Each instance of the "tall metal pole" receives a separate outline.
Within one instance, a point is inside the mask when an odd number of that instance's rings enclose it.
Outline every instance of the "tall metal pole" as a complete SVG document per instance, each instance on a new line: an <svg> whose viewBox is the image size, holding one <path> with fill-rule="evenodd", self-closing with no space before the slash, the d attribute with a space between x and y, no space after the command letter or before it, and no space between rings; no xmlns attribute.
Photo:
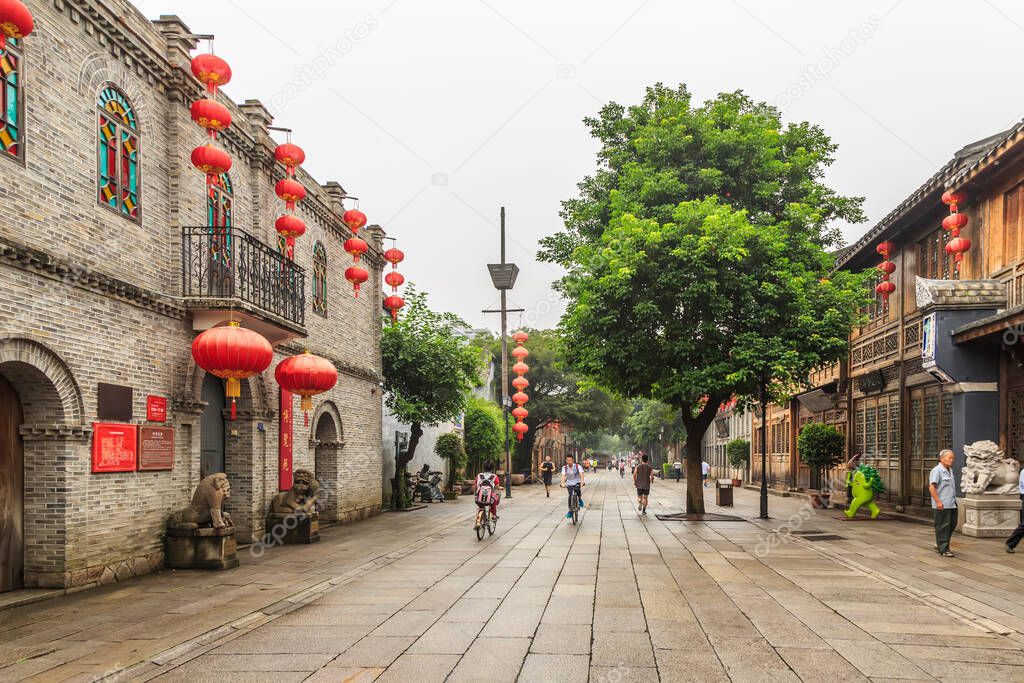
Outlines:
<svg viewBox="0 0 1024 683"><path fill-rule="evenodd" d="M508 384L508 345L507 322L507 291L503 288L500 293L501 301L501 346L502 350L501 367L501 383L502 411L505 435L505 494L507 499L512 496L511 483L512 472L511 467L511 461L510 438L508 420L509 389ZM501 264L505 265L506 261L505 230L505 207L500 208L500 240Z"/></svg>
<svg viewBox="0 0 1024 683"><path fill-rule="evenodd" d="M761 421L761 472L760 503L760 519L769 519L768 510L768 492L766 471L767 467L767 388L764 380L762 380L760 399Z"/></svg>

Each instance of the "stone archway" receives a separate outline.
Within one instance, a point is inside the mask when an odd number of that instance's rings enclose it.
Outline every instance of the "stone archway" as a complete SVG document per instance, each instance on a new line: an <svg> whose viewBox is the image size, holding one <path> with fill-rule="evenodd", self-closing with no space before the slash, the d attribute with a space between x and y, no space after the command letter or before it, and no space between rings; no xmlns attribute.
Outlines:
<svg viewBox="0 0 1024 683"><path fill-rule="evenodd" d="M321 514L325 520L337 520L341 502L340 488L342 483L340 475L341 469L340 457L344 446L343 433L343 424L338 409L332 401L324 401L316 410L313 418L309 444L314 456L314 469L316 478L320 485L320 502Z"/></svg>
<svg viewBox="0 0 1024 683"><path fill-rule="evenodd" d="M4 506L8 512L14 510L22 515L20 548L11 548L12 537L7 538L7 554L21 552L23 569L16 583L31 587L66 587L69 583L65 539L73 536L73 530L67 529L66 513L67 493L49 494L70 490L69 479L87 470L89 430L82 425L83 403L80 388L67 365L57 354L38 342L22 338L0 339L0 375L9 391L2 420L9 423L0 426L0 430L10 437L11 445L20 449L21 476L9 471L5 475L12 493L21 496L19 504ZM10 520L3 520L0 525L10 530Z"/></svg>

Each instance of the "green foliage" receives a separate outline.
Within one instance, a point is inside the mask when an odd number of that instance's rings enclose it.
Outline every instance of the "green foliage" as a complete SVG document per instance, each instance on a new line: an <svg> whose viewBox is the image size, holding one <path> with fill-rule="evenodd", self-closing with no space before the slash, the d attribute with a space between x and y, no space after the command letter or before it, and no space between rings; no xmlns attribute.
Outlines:
<svg viewBox="0 0 1024 683"><path fill-rule="evenodd" d="M744 439L737 438L728 442L726 446L726 455L731 467L738 469L746 468L749 462L751 451L751 446L750 442Z"/></svg>
<svg viewBox="0 0 1024 683"><path fill-rule="evenodd" d="M449 487L451 488L457 478L458 472L462 470L467 464L467 457L462 439L457 433L449 432L439 436L434 449L435 454L448 462L449 466Z"/></svg>
<svg viewBox="0 0 1024 683"><path fill-rule="evenodd" d="M831 468L844 462L845 436L833 426L821 423L812 422L805 425L798 435L797 444L800 460L810 468L819 472Z"/></svg>
<svg viewBox="0 0 1024 683"><path fill-rule="evenodd" d="M652 443L658 444L680 440L685 436L685 430L681 421L679 411L673 407L657 401L640 399L633 401L631 413L625 417L623 428L626 435L633 444L639 446L645 446Z"/></svg>
<svg viewBox="0 0 1024 683"><path fill-rule="evenodd" d="M869 465L860 465L857 470L862 473L869 484L873 492L877 495L885 492L885 487L883 482L877 469Z"/></svg>
<svg viewBox="0 0 1024 683"><path fill-rule="evenodd" d="M490 459L499 462L504 452L505 430L502 425L503 412L499 406L489 401L478 398L471 398L467 406L464 421L464 445L467 459L475 471L479 470L483 462Z"/></svg>
<svg viewBox="0 0 1024 683"><path fill-rule="evenodd" d="M672 474L672 463L666 462L662 464L663 478L667 480L671 478Z"/></svg>

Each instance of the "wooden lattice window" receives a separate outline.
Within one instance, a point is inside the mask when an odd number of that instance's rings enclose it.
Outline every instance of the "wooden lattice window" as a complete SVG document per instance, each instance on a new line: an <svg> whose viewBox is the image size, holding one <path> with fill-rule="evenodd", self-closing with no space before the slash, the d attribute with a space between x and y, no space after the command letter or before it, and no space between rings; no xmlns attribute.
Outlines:
<svg viewBox="0 0 1024 683"><path fill-rule="evenodd" d="M1024 388L1019 388L1008 391L1007 418L1007 455L1019 461L1024 460Z"/></svg>
<svg viewBox="0 0 1024 683"><path fill-rule="evenodd" d="M923 240L918 243L918 273L921 277L929 279L959 279L959 275L955 260L944 250L950 238L949 232L943 229L939 229Z"/></svg>
<svg viewBox="0 0 1024 683"><path fill-rule="evenodd" d="M208 213L208 226L213 227L231 227L233 218L233 188L229 177L226 173L215 177L209 186L207 207Z"/></svg>
<svg viewBox="0 0 1024 683"><path fill-rule="evenodd" d="M327 318L327 253L321 241L315 241L313 249L313 276L312 280L313 294L313 311Z"/></svg>
<svg viewBox="0 0 1024 683"><path fill-rule="evenodd" d="M21 46L18 40L9 38L6 42L6 48L0 51L0 155L19 160L24 159L24 131L23 126L24 108L21 72L22 65Z"/></svg>
<svg viewBox="0 0 1024 683"><path fill-rule="evenodd" d="M1022 204L1024 204L1024 184L1020 184L1004 194L1004 252L1003 265L1011 265L1020 258L1020 252L1023 240L1021 235L1022 227Z"/></svg>
<svg viewBox="0 0 1024 683"><path fill-rule="evenodd" d="M98 202L134 220L140 219L140 136L135 111L127 97L114 86L108 85L101 91L98 101Z"/></svg>

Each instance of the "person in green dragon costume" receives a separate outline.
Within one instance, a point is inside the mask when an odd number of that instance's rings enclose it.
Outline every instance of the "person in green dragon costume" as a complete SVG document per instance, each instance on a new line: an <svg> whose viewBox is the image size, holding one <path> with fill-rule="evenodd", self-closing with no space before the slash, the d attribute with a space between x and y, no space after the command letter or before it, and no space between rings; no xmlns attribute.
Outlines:
<svg viewBox="0 0 1024 683"><path fill-rule="evenodd" d="M885 488L876 469L868 465L860 465L855 469L850 469L846 476L846 482L852 493L850 504L845 513L848 518L853 518L860 507L866 506L870 512L871 519L877 518L880 513L880 509L874 501L875 494L884 492Z"/></svg>

